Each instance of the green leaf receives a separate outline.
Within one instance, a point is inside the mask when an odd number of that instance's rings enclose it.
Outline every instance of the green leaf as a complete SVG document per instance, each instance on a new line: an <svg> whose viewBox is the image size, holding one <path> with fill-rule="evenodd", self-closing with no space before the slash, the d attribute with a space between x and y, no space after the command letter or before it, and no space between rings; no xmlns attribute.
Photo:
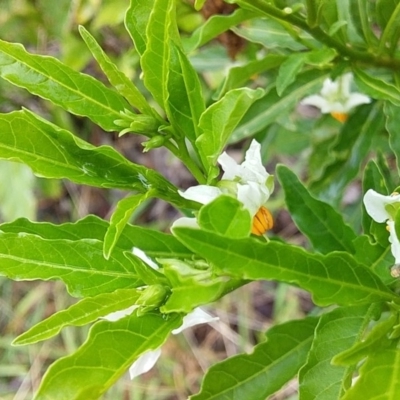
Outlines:
<svg viewBox="0 0 400 400"><path fill-rule="evenodd" d="M185 202L177 192L176 188L158 173L142 166L131 163L111 147L106 146L96 147L75 136L71 133L53 124L26 110L4 114L0 114L0 129L3 134L0 137L0 158L17 161L27 164L38 175L48 178L60 179L65 178L77 183L106 188L115 188L127 190L136 190L140 192L146 192L150 189L157 189L158 196L179 206L184 206ZM27 132L29 132L29 140L27 140Z"/></svg>
<svg viewBox="0 0 400 400"><path fill-rule="evenodd" d="M10 221L20 217L25 217L31 219L36 219L36 201L34 192L35 188L35 178L31 170L28 166L18 163L0 160L0 213L2 221Z"/></svg>
<svg viewBox="0 0 400 400"><path fill-rule="evenodd" d="M320 90L323 81L326 77L325 73L313 70L299 75L294 83L289 86L283 93L281 98L277 93L274 87L264 96L252 105L237 128L233 132L229 142L237 142L245 138L250 137L263 130L268 126L273 123L279 118L284 118L286 114L292 111L295 106L303 98L310 93L314 93Z"/></svg>
<svg viewBox="0 0 400 400"><path fill-rule="evenodd" d="M307 54L305 53L293 53L281 64L276 81L276 89L278 96L281 96L285 89L296 80L296 76L301 70L306 60Z"/></svg>
<svg viewBox="0 0 400 400"><path fill-rule="evenodd" d="M374 10L370 10L371 6L370 3L367 3L363 0L356 0L349 2L351 16L354 26L358 33L366 42L369 47L376 47L378 42L377 38L374 34L371 24L372 18L375 15Z"/></svg>
<svg viewBox="0 0 400 400"><path fill-rule="evenodd" d="M400 31L398 27L400 23L400 4L397 4L395 9L393 11L387 24L380 37L379 49L381 53L389 53L392 57L396 50L398 42L400 35Z"/></svg>
<svg viewBox="0 0 400 400"><path fill-rule="evenodd" d="M133 212L140 204L149 198L153 194L150 192L146 192L148 193L142 194L129 196L124 198L118 202L117 206L110 219L110 224L105 235L104 240L103 249L105 259L109 259L113 249L117 243L120 236L121 235Z"/></svg>
<svg viewBox="0 0 400 400"><path fill-rule="evenodd" d="M203 24L193 32L190 38L184 40L183 44L186 51L190 52L207 43L232 27L241 23L255 16L254 12L238 8L228 15L213 15Z"/></svg>
<svg viewBox="0 0 400 400"><path fill-rule="evenodd" d="M265 71L272 70L279 66L286 58L286 56L277 54L269 54L263 58L255 60L250 61L243 65L234 66L230 67L224 80L223 83L216 96L217 99L219 99L226 93L231 90L245 85L253 76Z"/></svg>
<svg viewBox="0 0 400 400"><path fill-rule="evenodd" d="M306 290L310 291L316 304L323 306L331 304L348 305L364 304L376 301L392 300L396 297L380 280L376 275L363 265L358 263L348 253L335 252L325 255L309 253L298 247L271 241L265 244L257 242L253 239L233 239L220 236L211 232L206 232L196 229L177 227L172 231L182 243L197 254L207 260L214 265L219 275L226 275L241 279L260 280L273 279L294 284Z"/></svg>
<svg viewBox="0 0 400 400"><path fill-rule="evenodd" d="M352 115L344 126L336 143L332 150L336 158L335 163L326 168L323 175L319 181L311 183L310 190L318 195L318 197L332 204L337 204L341 201L345 187L358 175L364 159L367 156L372 144L373 134L380 131L383 127L384 121L380 102L375 104L362 106Z"/></svg>
<svg viewBox="0 0 400 400"><path fill-rule="evenodd" d="M385 183L385 180L377 164L372 160L370 160L364 169L363 184L363 193L366 193L370 188L380 193L386 195L390 193ZM387 248L388 244L388 233L385 224L375 222L369 215L366 210L364 203L362 203L362 208L363 212L362 219L362 223L363 229L366 234L371 234L374 238L383 248Z"/></svg>
<svg viewBox="0 0 400 400"><path fill-rule="evenodd" d="M400 174L400 140L398 132L398 128L400 123L399 108L396 106L388 102L385 102L383 110L386 117L386 128L389 133L389 143L392 150L395 155L396 159L397 169ZM389 188L392 190L393 188Z"/></svg>
<svg viewBox="0 0 400 400"><path fill-rule="evenodd" d="M251 20L245 25L236 28L234 27L230 29L239 36L251 42L259 43L268 49L288 49L294 51L302 51L307 48L299 41L294 38L284 27L281 23L271 18L258 18ZM308 42L312 42L316 43L311 36L304 32L296 32L300 40L304 40Z"/></svg>
<svg viewBox="0 0 400 400"><path fill-rule="evenodd" d="M33 222L22 218L12 222L0 225L0 230L4 232L15 233L26 233L40 236L44 239L63 239L72 241L82 239L94 239L98 241L102 241L109 227L109 223L95 216L91 215L84 218L74 223L66 223L59 225L41 222ZM179 242L174 236L154 230L137 226L127 224L116 245L118 249L131 251L133 247L137 247L146 253L149 257L161 257L166 258L170 257L185 258L191 258L193 253Z"/></svg>
<svg viewBox="0 0 400 400"><path fill-rule="evenodd" d="M189 313L196 307L215 301L227 293L246 283L245 281L233 279L229 280L224 277L215 277L212 271L204 261L197 264L195 262L181 261L174 259L159 260L162 264L165 275L168 279L171 293L167 301L159 310L164 313L177 312Z"/></svg>
<svg viewBox="0 0 400 400"><path fill-rule="evenodd" d="M139 317L135 314L129 316L115 322L103 321L95 324L90 331L88 340L72 355L59 359L47 371L36 395L34 400L81 399L97 399L122 376L133 362L142 354L148 350L160 347L166 340L171 330L177 328L181 323L181 317L177 314L166 317L159 314L148 313Z"/></svg>
<svg viewBox="0 0 400 400"><path fill-rule="evenodd" d="M170 43L170 61L168 79L168 94L167 107L166 111L170 122L179 132L182 137L186 137L194 143L197 137L200 136L199 123L200 117L205 110L204 97L199 79L197 74L184 53L172 40Z"/></svg>
<svg viewBox="0 0 400 400"><path fill-rule="evenodd" d="M399 370L400 360L400 350L394 345L390 348L383 350L368 357L366 362L360 367L360 374L355 384L342 398L342 400L365 399L376 399L395 400L400 397L400 374Z"/></svg>
<svg viewBox="0 0 400 400"><path fill-rule="evenodd" d="M303 400L334 400L339 399L349 384L349 378L353 370L352 368L339 366L331 364L332 357L351 346L359 339L371 318L371 314L376 307L375 305L361 305L363 306L344 307L338 308L328 313L322 315L316 328L313 342L306 363L300 371L299 377L300 385L300 395Z"/></svg>
<svg viewBox="0 0 400 400"><path fill-rule="evenodd" d="M373 77L362 70L355 67L353 70L356 82L361 91L373 98L381 100L387 100L397 106L400 106L400 90L396 86L381 79Z"/></svg>
<svg viewBox="0 0 400 400"><path fill-rule="evenodd" d="M95 296L84 299L64 310L58 312L38 323L19 336L13 341L13 345L25 345L34 343L51 338L59 333L65 326L82 326L92 322L111 313L125 309L135 304L141 293L135 289L119 289L114 292Z"/></svg>
<svg viewBox="0 0 400 400"><path fill-rule="evenodd" d="M127 102L116 92L106 87L99 81L90 76L75 71L63 64L55 58L30 54L19 44L8 43L0 40L0 76L17 86L23 87L32 93L50 101L76 115L87 117L107 131L114 131L118 129L113 122L120 117L120 112L129 106Z"/></svg>
<svg viewBox="0 0 400 400"><path fill-rule="evenodd" d="M129 288L136 287L140 282L136 275L133 261L129 262L122 252L115 251L108 261L103 258L103 243L94 239L69 240L61 239L44 239L38 236L21 232L23 233L1 233L0 250L0 274L15 280L63 280L70 294L77 297L96 295L100 293L111 292L119 288Z"/></svg>
<svg viewBox="0 0 400 400"><path fill-rule="evenodd" d="M250 214L238 200L230 196L224 196L224 195L216 198L215 200L201 208L198 218L199 224L204 230L209 230L224 236L235 238L241 238L248 237L251 229L252 221Z"/></svg>
<svg viewBox="0 0 400 400"><path fill-rule="evenodd" d="M356 236L354 232L344 221L342 216L330 205L314 198L302 184L290 169L282 165L278 165L276 172L285 194L285 201L291 216L299 230L308 237L315 249L325 254L336 250L343 251L354 252L354 247L352 243Z"/></svg>
<svg viewBox="0 0 400 400"><path fill-rule="evenodd" d="M200 127L204 133L197 139L196 143L199 149L203 162L209 169L214 166L218 157L221 153L227 142L231 133L253 102L260 98L265 91L259 88L255 90L244 88L239 89L235 89L229 92L221 99L207 108L200 118Z"/></svg>
<svg viewBox="0 0 400 400"><path fill-rule="evenodd" d="M171 41L176 37L175 4L175 0L155 0L152 11L149 17L149 21L146 28L147 45L141 59L141 64L144 76L144 83L157 102L162 108L167 109L167 101L168 97L167 84L169 77L170 69L169 69L171 54Z"/></svg>
<svg viewBox="0 0 400 400"><path fill-rule="evenodd" d="M146 49L147 43L147 38L146 33L147 27L150 17L152 11L154 6L154 2L150 2L147 0L130 0L130 6L127 11L125 17L125 26L133 41L135 46L136 51L142 56Z"/></svg>
<svg viewBox="0 0 400 400"><path fill-rule="evenodd" d="M341 352L341 353L334 357L332 361L334 365L339 365L344 366L355 365L371 354L381 351L390 344L389 335L397 322L397 314L390 314L388 318L384 319L373 326L371 330L366 337L361 338L349 348Z"/></svg>
<svg viewBox="0 0 400 400"><path fill-rule="evenodd" d="M314 330L319 318L309 317L303 320L293 321L273 327L266 334L267 341L257 345L251 354L243 354L232 357L211 367L204 378L200 392L189 399L193 400L231 399L236 400L246 399L257 400L263 400L280 388L294 376L307 359L307 354L311 346Z"/></svg>
<svg viewBox="0 0 400 400"><path fill-rule="evenodd" d="M149 114L157 117L158 115L149 105L146 99L128 77L121 71L116 66L102 49L93 36L82 26L80 26L79 31L86 44L94 57L107 77L109 81L116 89L130 104L144 114Z"/></svg>

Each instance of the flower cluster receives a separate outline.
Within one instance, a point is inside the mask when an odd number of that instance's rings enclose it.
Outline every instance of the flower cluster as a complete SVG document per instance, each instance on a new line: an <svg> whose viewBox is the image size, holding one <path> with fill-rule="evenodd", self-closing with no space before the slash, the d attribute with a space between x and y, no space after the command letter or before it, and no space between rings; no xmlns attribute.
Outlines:
<svg viewBox="0 0 400 400"><path fill-rule="evenodd" d="M371 189L366 192L364 199L364 204L367 212L375 222L381 223L386 222L389 233L389 240L391 244L391 252L395 259L395 265L392 270L392 275L397 274L397 264L400 264L400 242L395 230L395 220L396 214L400 207L400 194L396 193L396 192L391 195L387 196L378 193Z"/></svg>
<svg viewBox="0 0 400 400"><path fill-rule="evenodd" d="M367 104L371 102L371 99L367 96L363 94L355 92L350 93L350 88L353 77L351 73L348 73L343 75L336 80L326 79L324 82L320 95L312 95L305 98L301 101L301 104L314 106L319 108L322 113L330 113L333 117L341 122L343 122L347 120L349 112L354 108L362 104Z"/></svg>
<svg viewBox="0 0 400 400"><path fill-rule="evenodd" d="M263 166L261 158L261 146L257 141L253 140L245 155L245 159L240 165L225 152L219 156L218 161L224 172L221 179L216 186L200 185L188 188L185 192L179 191L179 194L186 199L198 202L202 204L207 204L222 194L226 194L231 195L238 199L250 213L253 219L252 229L252 233L259 235L263 234L273 226L273 221L271 213L265 206L273 190L273 176L268 173ZM175 225L198 226L195 218L182 218L175 222Z"/></svg>

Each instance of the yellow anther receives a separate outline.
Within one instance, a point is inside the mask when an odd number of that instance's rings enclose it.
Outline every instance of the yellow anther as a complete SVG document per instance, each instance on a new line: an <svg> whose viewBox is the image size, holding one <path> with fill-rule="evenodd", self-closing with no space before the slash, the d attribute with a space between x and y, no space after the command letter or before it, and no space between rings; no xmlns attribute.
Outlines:
<svg viewBox="0 0 400 400"><path fill-rule="evenodd" d="M267 231L273 228L273 219L272 215L268 209L262 206L259 209L255 215L253 219L252 228L251 233L261 236L262 235Z"/></svg>
<svg viewBox="0 0 400 400"><path fill-rule="evenodd" d="M348 114L339 112L331 112L331 116L340 122L344 123L348 118Z"/></svg>

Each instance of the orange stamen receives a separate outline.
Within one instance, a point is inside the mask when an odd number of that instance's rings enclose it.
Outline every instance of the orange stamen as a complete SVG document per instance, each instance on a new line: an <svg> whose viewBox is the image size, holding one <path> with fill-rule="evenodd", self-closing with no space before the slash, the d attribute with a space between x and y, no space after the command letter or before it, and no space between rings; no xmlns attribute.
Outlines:
<svg viewBox="0 0 400 400"><path fill-rule="evenodd" d="M252 233L259 236L263 235L265 232L273 228L273 219L272 215L268 209L262 206L261 206L253 218L252 228L251 233Z"/></svg>
<svg viewBox="0 0 400 400"><path fill-rule="evenodd" d="M340 122L343 123L348 120L348 114L339 112L331 112L331 116Z"/></svg>

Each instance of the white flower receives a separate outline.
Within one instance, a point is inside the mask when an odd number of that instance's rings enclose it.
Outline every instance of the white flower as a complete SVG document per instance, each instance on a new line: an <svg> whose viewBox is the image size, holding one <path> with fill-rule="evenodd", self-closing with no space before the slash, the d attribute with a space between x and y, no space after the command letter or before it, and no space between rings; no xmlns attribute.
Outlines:
<svg viewBox="0 0 400 400"><path fill-rule="evenodd" d="M132 379L150 370L154 366L161 354L161 348L157 348L156 350L151 350L141 355L132 365L129 369L130 378ZM195 310L184 317L183 320L182 325L178 328L171 332L175 335L180 333L184 330L188 328L199 324L208 323L218 320L218 317L213 317L204 311L200 308L196 308Z"/></svg>
<svg viewBox="0 0 400 400"><path fill-rule="evenodd" d="M203 204L207 204L222 194L229 194L236 197L245 207L250 213L253 218L263 209L270 213L264 207L270 196L273 190L273 176L266 171L262 163L261 156L261 145L254 139L245 155L245 159L240 165L225 152L219 156L218 161L224 172L221 180L216 186L200 185L188 188L185 192L179 191L179 194L186 199L195 201ZM188 218L177 220L174 226L178 226L187 225ZM195 222L190 222L191 226L195 226Z"/></svg>
<svg viewBox="0 0 400 400"><path fill-rule="evenodd" d="M367 104L371 102L371 99L366 95L356 92L351 93L350 88L353 77L351 73L347 73L340 77L335 82L328 78L324 81L322 90L321 90L320 95L312 95L305 98L301 101L301 104L314 106L320 109L322 113L331 113L333 117L342 122L346 120L348 113L354 108L362 104Z"/></svg>
<svg viewBox="0 0 400 400"><path fill-rule="evenodd" d="M133 247L132 252L133 254L144 262L149 266L154 269L157 270L159 269L159 266L150 258L146 255L144 251L136 247Z"/></svg>
<svg viewBox="0 0 400 400"><path fill-rule="evenodd" d="M364 204L367 212L373 220L379 223L386 222L389 232L389 240L391 244L391 252L395 259L396 264L400 263L400 242L396 233L394 219L397 211L400 207L400 194L394 193L389 196L382 195L371 189L369 189L364 196Z"/></svg>

